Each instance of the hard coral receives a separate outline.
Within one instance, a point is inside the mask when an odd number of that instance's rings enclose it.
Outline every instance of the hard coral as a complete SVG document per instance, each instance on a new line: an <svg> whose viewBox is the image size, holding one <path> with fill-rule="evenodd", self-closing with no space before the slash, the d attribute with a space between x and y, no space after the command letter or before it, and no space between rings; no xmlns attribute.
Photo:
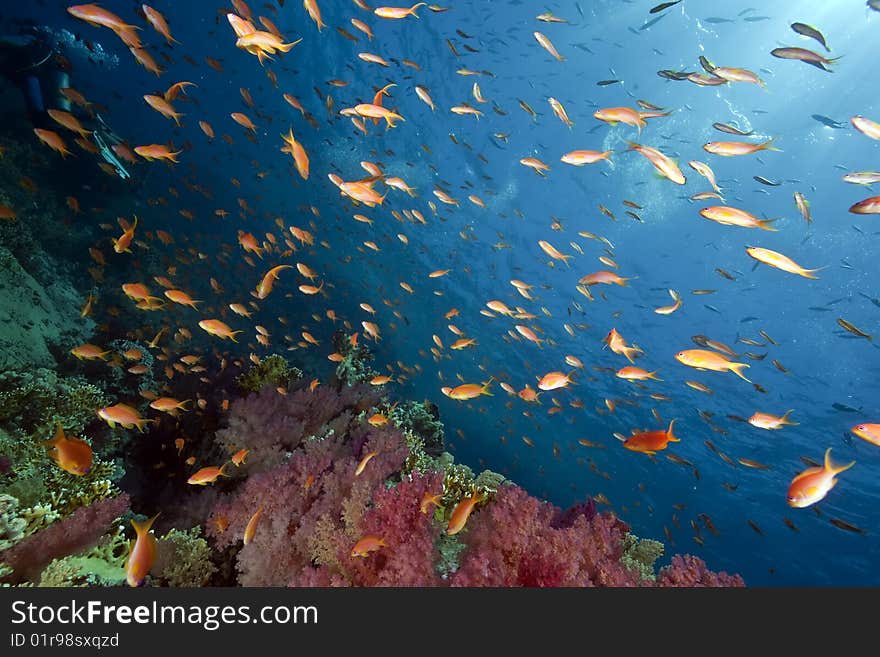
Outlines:
<svg viewBox="0 0 880 657"><path fill-rule="evenodd" d="M5 494L0 494L0 550L5 550L13 546L23 538L26 521L18 514L18 501L15 497Z"/></svg>
<svg viewBox="0 0 880 657"><path fill-rule="evenodd" d="M95 410L106 404L106 398L100 389L78 377L61 378L52 370L38 368L31 370L10 370L0 374L0 425L28 433L49 427L54 429L55 422L61 422L67 431L81 432L85 426L95 418Z"/></svg>
<svg viewBox="0 0 880 657"><path fill-rule="evenodd" d="M286 359L279 355L274 354L261 359L259 363L254 365L246 372L236 377L236 382L242 390L249 392L257 392L267 386L288 388L294 381L302 378L302 373L299 369L290 366Z"/></svg>
<svg viewBox="0 0 880 657"><path fill-rule="evenodd" d="M217 570L216 566L211 560L212 551L206 540L201 537L201 528L195 527L187 531L172 529L157 542L156 562L151 572L151 578L173 587L198 587L205 586Z"/></svg>

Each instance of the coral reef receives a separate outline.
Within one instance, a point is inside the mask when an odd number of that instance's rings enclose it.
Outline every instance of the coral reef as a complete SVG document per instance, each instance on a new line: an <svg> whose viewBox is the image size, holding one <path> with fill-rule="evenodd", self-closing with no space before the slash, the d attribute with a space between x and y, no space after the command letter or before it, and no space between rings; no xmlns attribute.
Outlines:
<svg viewBox="0 0 880 657"><path fill-rule="evenodd" d="M674 555L670 565L661 570L657 578L657 585L671 587L741 587L746 585L740 575L730 575L725 572L714 572L709 570L703 560L691 555Z"/></svg>
<svg viewBox="0 0 880 657"><path fill-rule="evenodd" d="M158 583L173 587L198 587L205 586L217 570L217 566L211 561L212 551L206 540L201 536L201 528L195 527L187 531L172 529L157 541L157 551L156 560L151 572L150 582L154 584Z"/></svg>
<svg viewBox="0 0 880 657"><path fill-rule="evenodd" d="M641 539L630 532L624 536L623 545L624 550L621 561L625 567L634 572L638 573L642 580L655 580L654 563L664 554L664 545L658 541L650 539Z"/></svg>
<svg viewBox="0 0 880 657"><path fill-rule="evenodd" d="M379 392L366 386L361 385L353 387L343 387L340 392L329 386L319 386L313 391L302 389L283 395L271 387L233 402L228 417L227 427L217 432L216 439L226 455L245 447L250 450L243 472L253 472L279 463L307 437L332 433L344 434L357 414L373 406L379 399Z"/></svg>
<svg viewBox="0 0 880 657"><path fill-rule="evenodd" d="M88 423L95 419L95 410L107 405L107 400L102 390L80 377L60 377L53 369L36 368L27 370L6 370L0 374L0 427L13 428L29 434L39 430L47 431L55 427L56 422L60 422L67 432L80 433Z"/></svg>
<svg viewBox="0 0 880 657"><path fill-rule="evenodd" d="M0 553L0 563L4 563L13 570L4 578L19 581L25 579L34 579L45 566L55 559L78 553L95 545L113 522L127 510L129 505L129 497L124 493L111 498L103 499L78 509L69 516L20 541L12 547Z"/></svg>
<svg viewBox="0 0 880 657"><path fill-rule="evenodd" d="M0 454L7 466L0 473L0 493L16 498L17 516L25 522L24 536L29 536L79 508L115 495L119 492L114 482L121 477L121 470L115 463L95 457L90 473L82 476L74 476L62 470L48 455L41 442L50 438L52 434L51 428L42 434L16 436L0 429Z"/></svg>
<svg viewBox="0 0 880 657"><path fill-rule="evenodd" d="M486 472L476 476L445 453L434 459L421 452L420 468L408 469L414 444L421 449L421 438L390 423L373 426L366 421L370 405L357 395L371 393L366 389L317 389L284 396L267 389L236 404L235 445L276 455L270 459L262 457L244 481L218 497L207 523L207 534L215 548L235 557L239 585L257 586L649 586L691 581L704 585L742 585L740 578L709 572L701 562L678 558L655 579L653 562L662 554L662 544L630 535L628 526L611 513L598 514L592 501L565 511L531 496L496 473ZM461 532L450 537L445 529L459 500L477 491L483 495ZM303 427L303 408L313 408L314 397L322 399L322 426ZM264 427L278 416L297 419L268 443ZM248 545L242 545L243 530L254 513L263 510L258 530ZM374 542L365 556L352 556L353 547L367 536ZM359 476L354 473L365 455L376 452ZM364 409L358 416L351 412L357 407Z"/></svg>
<svg viewBox="0 0 880 657"><path fill-rule="evenodd" d="M241 389L247 392L257 392L267 386L289 388L291 383L302 378L302 371L290 365L281 355L273 354L261 359L259 363L252 366L245 372L236 377L236 382Z"/></svg>
<svg viewBox="0 0 880 657"><path fill-rule="evenodd" d="M420 402L406 401L398 404L392 409L388 418L405 432L409 432L420 438L422 442L422 449L426 455L434 457L438 456L443 452L444 440L444 428L439 416L439 411L436 405L428 401Z"/></svg>
<svg viewBox="0 0 880 657"><path fill-rule="evenodd" d="M85 341L94 329L94 323L87 319L75 322L70 322L69 317L78 317L84 298L60 277L53 280L47 275L50 285L45 287L23 268L16 257L6 246L0 246L0 342L0 370L14 368L37 367L51 368L56 366L56 356Z"/></svg>
<svg viewBox="0 0 880 657"><path fill-rule="evenodd" d="M15 497L5 494L0 494L0 551L8 549L24 538L24 531L27 523L25 519L20 516L18 512L18 501Z"/></svg>
<svg viewBox="0 0 880 657"><path fill-rule="evenodd" d="M348 386L353 386L358 383L368 382L380 373L373 369L370 365L374 358L372 352L366 347L352 340L350 336L345 334L341 331L337 331L333 337L333 344L336 352L342 355L343 359L338 363L335 374L339 381Z"/></svg>
<svg viewBox="0 0 880 657"><path fill-rule="evenodd" d="M124 583L126 576L124 566L130 545L126 538L124 525L119 524L115 532L103 535L94 547L80 555L70 555L53 560L41 572L38 587L76 587L99 586L118 586Z"/></svg>

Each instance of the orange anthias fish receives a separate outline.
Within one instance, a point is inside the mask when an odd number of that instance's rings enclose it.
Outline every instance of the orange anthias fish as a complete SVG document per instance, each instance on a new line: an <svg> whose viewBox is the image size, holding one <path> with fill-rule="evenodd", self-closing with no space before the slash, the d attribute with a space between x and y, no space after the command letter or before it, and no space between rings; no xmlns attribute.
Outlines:
<svg viewBox="0 0 880 657"><path fill-rule="evenodd" d="M586 275L580 278L578 282L582 285L590 286L598 284L616 284L620 286L626 287L626 282L633 279L633 277L624 278L612 272L606 270L602 270L591 274Z"/></svg>
<svg viewBox="0 0 880 657"><path fill-rule="evenodd" d="M64 158L72 153L66 146L62 138L54 131L38 128L34 128L34 132L40 140L52 149L59 153Z"/></svg>
<svg viewBox="0 0 880 657"><path fill-rule="evenodd" d="M131 253L130 245L134 237L135 230L138 223L138 219L136 215L133 222L123 233L118 239L113 239L114 251L119 254L124 252Z"/></svg>
<svg viewBox="0 0 880 657"><path fill-rule="evenodd" d="M111 428L115 428L116 424L119 424L125 428L137 427L140 432L144 432L144 425L155 421L154 420L142 418L138 411L134 408L122 403L107 407L98 410L97 415L102 419L106 421Z"/></svg>
<svg viewBox="0 0 880 657"><path fill-rule="evenodd" d="M358 464L355 470L355 476L359 476L364 470L368 462L380 453L376 451L371 451L363 456L361 460Z"/></svg>
<svg viewBox="0 0 880 657"><path fill-rule="evenodd" d="M783 416L779 417L767 413L757 412L752 415L748 420L749 424L758 428L770 430L780 429L786 425L798 425L798 423L790 421L789 417L793 411L793 409L786 412Z"/></svg>
<svg viewBox="0 0 880 657"><path fill-rule="evenodd" d="M249 450L244 448L239 450L234 454L230 457L230 461L235 465L239 467L244 463Z"/></svg>
<svg viewBox="0 0 880 657"><path fill-rule="evenodd" d="M880 447L880 424L861 423L852 428L851 432L855 435L872 444Z"/></svg>
<svg viewBox="0 0 880 657"><path fill-rule="evenodd" d="M538 43L552 56L559 61L565 61L564 57L560 55L550 40L542 33L537 31L533 33L533 35Z"/></svg>
<svg viewBox="0 0 880 657"><path fill-rule="evenodd" d="M677 184L682 185L686 184L686 179L675 161L670 158L657 149L632 142L627 142L630 150L636 151L648 160L662 176Z"/></svg>
<svg viewBox="0 0 880 657"><path fill-rule="evenodd" d="M271 269L266 273L257 287L254 296L259 299L265 299L272 291L274 283L278 278L280 272L286 269L292 269L293 265L280 265Z"/></svg>
<svg viewBox="0 0 880 657"><path fill-rule="evenodd" d="M633 451L653 455L658 451L666 449L669 442L681 442L673 433L673 428L675 420L671 420L667 431L655 431L634 433L623 442L623 446L627 449Z"/></svg>
<svg viewBox="0 0 880 657"><path fill-rule="evenodd" d="M149 145L134 147L134 152L138 155L149 161L160 159L169 160L175 163L178 163L177 156L184 151L171 151L168 146L157 144Z"/></svg>
<svg viewBox="0 0 880 657"><path fill-rule="evenodd" d="M453 399L458 400L468 400L476 398L482 395L492 396L492 393L488 391L493 379L491 379L482 385L476 384L463 384L453 388L449 391L448 396Z"/></svg>
<svg viewBox="0 0 880 657"><path fill-rule="evenodd" d="M293 158L298 172L303 179L307 180L309 176L309 159L305 150L301 144L295 140L291 127L288 134L281 136L286 145L281 148L282 152L290 154Z"/></svg>
<svg viewBox="0 0 880 657"><path fill-rule="evenodd" d="M118 16L109 11L99 7L95 4L72 5L66 9L69 13L76 18L83 20L96 27L107 27L114 31L131 30L141 29L136 26L127 24Z"/></svg>
<svg viewBox="0 0 880 657"><path fill-rule="evenodd" d="M547 391L566 387L574 382L571 378L574 372L566 374L556 371L545 375L538 381L538 387L540 390Z"/></svg>
<svg viewBox="0 0 880 657"><path fill-rule="evenodd" d="M243 332L243 330L238 330L234 331L222 321L216 319L200 320L198 326L210 334L221 338L222 339L230 339L234 342L238 342L235 338L236 335Z"/></svg>
<svg viewBox="0 0 880 657"><path fill-rule="evenodd" d="M360 557L366 558L373 552L387 546L382 538L372 535L368 535L359 540L352 549L350 554L351 558Z"/></svg>
<svg viewBox="0 0 880 657"><path fill-rule="evenodd" d="M84 359L89 360L99 359L104 360L112 353L112 350L101 350L101 348L95 345L89 344L83 344L71 349L70 353L80 360Z"/></svg>
<svg viewBox="0 0 880 657"><path fill-rule="evenodd" d="M624 338L613 328L606 336L604 340L607 346L611 349L613 353L624 355L632 364L637 354L644 353L642 349L634 345L628 346Z"/></svg>
<svg viewBox="0 0 880 657"><path fill-rule="evenodd" d="M150 531L152 526L159 514L156 515L145 521L137 521L132 519L131 523L136 532L136 539L131 542L128 557L125 564L126 579L129 586L136 587L142 586L154 563L156 555L156 540Z"/></svg>
<svg viewBox="0 0 880 657"><path fill-rule="evenodd" d="M744 142L712 142L706 143L703 147L707 152L721 156L736 156L752 154L764 150L772 150L779 151L780 149L772 145L775 139L770 139L765 142L756 144Z"/></svg>
<svg viewBox="0 0 880 657"><path fill-rule="evenodd" d="M199 485L204 486L215 481L221 476L229 477L224 470L227 464L225 462L221 467L213 466L209 466L202 468L188 478L187 483L191 485Z"/></svg>
<svg viewBox="0 0 880 657"><path fill-rule="evenodd" d="M419 8L428 4L425 2L420 2L408 8L388 7L381 7L374 9L374 14L382 18L391 19L402 19L411 15L418 19L420 17L414 12Z"/></svg>
<svg viewBox="0 0 880 657"><path fill-rule="evenodd" d="M90 445L83 440L65 435L61 423L58 422L56 433L52 440L42 443L50 449L50 454L62 470L77 476L83 476L91 471L93 459L93 453Z"/></svg>
<svg viewBox="0 0 880 657"><path fill-rule="evenodd" d="M79 134L79 136L84 138L91 134L91 131L84 129L77 118L73 115L65 111L50 109L46 112L54 121L66 128Z"/></svg>
<svg viewBox="0 0 880 657"><path fill-rule="evenodd" d="M191 401L189 400L180 401L170 397L162 397L154 400L149 404L150 408L163 412L176 417L180 411L185 411L190 410L185 406Z"/></svg>
<svg viewBox="0 0 880 657"><path fill-rule="evenodd" d="M261 505L257 510L250 518L244 531L243 540L244 545L249 544L254 538L258 524L264 509Z"/></svg>
<svg viewBox="0 0 880 657"><path fill-rule="evenodd" d="M789 506L797 508L805 508L822 500L837 483L836 475L852 467L855 463L855 460L846 465L835 465L830 458L831 448L827 448L825 454L823 467L811 467L795 477L792 481L788 491L787 499Z"/></svg>
<svg viewBox="0 0 880 657"><path fill-rule="evenodd" d="M427 514L431 505L438 507L441 507L442 493L433 494L427 491L426 490L420 502L420 512L423 514Z"/></svg>
<svg viewBox="0 0 880 657"><path fill-rule="evenodd" d="M786 256L778 252L769 249L758 247L746 247L747 254L755 260L786 272L796 274L809 279L815 279L819 278L814 274L824 268L810 269L806 269L801 266Z"/></svg>
<svg viewBox="0 0 880 657"><path fill-rule="evenodd" d="M750 367L749 364L733 362L721 354L707 350L694 349L682 351L676 354L675 358L683 364L696 369L716 371L719 372L732 371L738 376L746 381L752 383L742 372L743 369Z"/></svg>
<svg viewBox="0 0 880 657"><path fill-rule="evenodd" d="M454 509L447 525L446 532L447 535L454 535L460 532L464 527L476 504L480 503L485 500L485 494L476 492L470 496L463 498Z"/></svg>
<svg viewBox="0 0 880 657"><path fill-rule="evenodd" d="M171 36L169 27L165 18L160 12L143 3L142 8L147 19L156 31L165 38L168 44L175 43L181 43Z"/></svg>

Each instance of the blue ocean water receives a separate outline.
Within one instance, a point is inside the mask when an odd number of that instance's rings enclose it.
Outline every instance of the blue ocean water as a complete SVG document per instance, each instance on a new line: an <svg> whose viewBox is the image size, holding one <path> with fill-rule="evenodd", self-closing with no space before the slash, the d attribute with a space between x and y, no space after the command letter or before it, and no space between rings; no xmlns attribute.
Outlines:
<svg viewBox="0 0 880 657"><path fill-rule="evenodd" d="M327 28L319 32L300 2L251 4L297 46L264 66L236 46L223 2L156 2L180 43L170 47L146 26L141 37L165 71L160 78L142 69L114 34L73 19L63 3L47 1L6 8L2 19L25 18L71 35L72 85L103 106L114 130L133 145L171 142L185 151L173 169L158 163L136 165L127 206L145 225L185 237L200 254L186 278L194 298L210 298L209 277L220 279L231 301L245 300L263 272L242 263L236 231L276 232L275 218L315 233L315 247L293 256L322 274L327 297L296 295L297 277L284 273L253 324L288 319L275 333L309 331L322 342L312 357L316 375L329 376L331 322L311 318L332 308L355 327L372 320L383 329L375 363L405 377L395 394L437 402L457 460L503 473L528 490L561 506L601 493L638 535L668 541L668 551L697 553L714 569L741 573L749 585L878 585L880 449L849 433L858 422L880 422L877 378L880 353L874 343L842 330L838 317L874 335L880 318L876 218L847 213L849 206L874 192L842 181L844 173L876 169L880 145L851 127L851 116L880 117L872 79L880 15L861 2L683 2L651 15L655 2L448 2L443 13L421 7L418 19L383 20L345 0L318 2ZM711 188L686 162L696 159L711 164L728 204L775 221L776 233L719 225L703 219L691 195ZM788 507L785 492L807 457L819 463L830 446L835 462L857 461L822 502L808 510ZM363 179L362 160L372 161L417 189L413 198L392 188L381 208L354 207L327 178ZM734 348L759 389L731 373L696 372L673 359L701 334ZM700 72L701 54L716 65L754 70L766 83L705 87L659 77L657 70ZM394 83L384 103L406 119L392 129L371 126L365 136L338 110L371 100L377 88ZM781 149L725 159L703 151L704 142L740 139L714 130L713 122L732 123ZM567 389L541 393L539 406L506 394L498 380L520 389L551 371L572 371L563 359L570 353L586 364ZM641 129L608 125L592 117L597 108L635 105L640 98L672 112ZM627 361L603 346L612 327L645 351L635 363L663 379L636 386L613 375ZM663 428L674 417L679 441L654 457L625 450L613 434ZM594 286L592 302L575 289L580 276L604 269L607 243L578 235L584 231L606 238L627 286ZM174 107L185 115L178 129L141 100L181 79L197 83ZM688 182L682 187L660 177L646 160L625 148L628 140L655 147L677 160ZM820 273L813 281L754 263L746 246L771 248ZM280 147L289 127L310 155L311 176L303 182ZM769 54L783 46L803 47L837 58L829 71ZM492 395L465 402L446 398L440 388L493 378ZM769 432L731 418L791 410L796 425ZM614 150L611 162L571 168L558 158L572 149ZM536 315L525 321L479 313L494 299ZM791 31L794 20L820 28L832 51ZM451 323L478 342L473 349L451 351ZM134 3L107 0L103 6L137 23ZM652 310L670 303L669 287L682 294L681 310L663 317ZM572 259L552 265L537 241L545 239ZM253 140L228 115L243 111L258 125ZM535 30L547 35L565 61L554 60L535 40ZM516 335L515 324L531 326L545 342L540 347ZM795 209L794 192L802 192L811 203L811 225ZM315 118L316 129L281 97L295 95ZM573 122L571 129L554 116L547 97L559 99ZM543 177L519 163L523 157L536 157L551 167ZM465 101L485 113L479 118L449 112ZM426 86L437 107L434 112L415 95L414 85ZM391 216L404 209L422 212L426 225ZM531 301L518 295L511 278L533 285ZM445 206L431 192L439 186L461 202ZM97 43L111 56L98 61L81 40ZM357 58L366 51L389 60L387 68ZM352 26L351 17L371 25L372 41ZM548 24L535 18L547 10L569 22ZM217 137L210 142L197 126L210 121ZM865 534L839 529L831 518L858 526ZM638 205L639 222L626 214L625 199ZM471 92L476 81L488 103L477 104ZM706 384L713 394L692 390L686 380ZM769 465L767 470L742 466L741 458ZM247 88L257 107L244 105L241 88ZM446 346L432 358L433 334ZM374 219L372 226L351 219L356 212ZM767 355L763 360L744 360L744 351ZM363 301L377 309L375 318L358 307ZM206 64L206 56L221 62L222 73ZM254 210L239 217L239 198ZM667 453L686 459L693 467L668 460ZM251 328L233 316L232 328Z"/></svg>

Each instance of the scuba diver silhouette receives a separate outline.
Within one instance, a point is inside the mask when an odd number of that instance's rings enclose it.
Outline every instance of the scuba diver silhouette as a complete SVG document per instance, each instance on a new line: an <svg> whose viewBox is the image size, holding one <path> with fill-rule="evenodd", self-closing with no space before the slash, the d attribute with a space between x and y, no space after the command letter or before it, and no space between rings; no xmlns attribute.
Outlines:
<svg viewBox="0 0 880 657"><path fill-rule="evenodd" d="M71 87L70 75L62 64L63 41L47 29L40 29L32 25L22 25L16 34L6 35L0 34L0 74L18 87L24 98L29 118L35 128L52 129L58 128L47 112L54 109L72 113L72 103L62 91ZM113 146L123 143L98 113L77 117L86 129L90 131L99 156L123 180L130 178L130 173L113 151Z"/></svg>

